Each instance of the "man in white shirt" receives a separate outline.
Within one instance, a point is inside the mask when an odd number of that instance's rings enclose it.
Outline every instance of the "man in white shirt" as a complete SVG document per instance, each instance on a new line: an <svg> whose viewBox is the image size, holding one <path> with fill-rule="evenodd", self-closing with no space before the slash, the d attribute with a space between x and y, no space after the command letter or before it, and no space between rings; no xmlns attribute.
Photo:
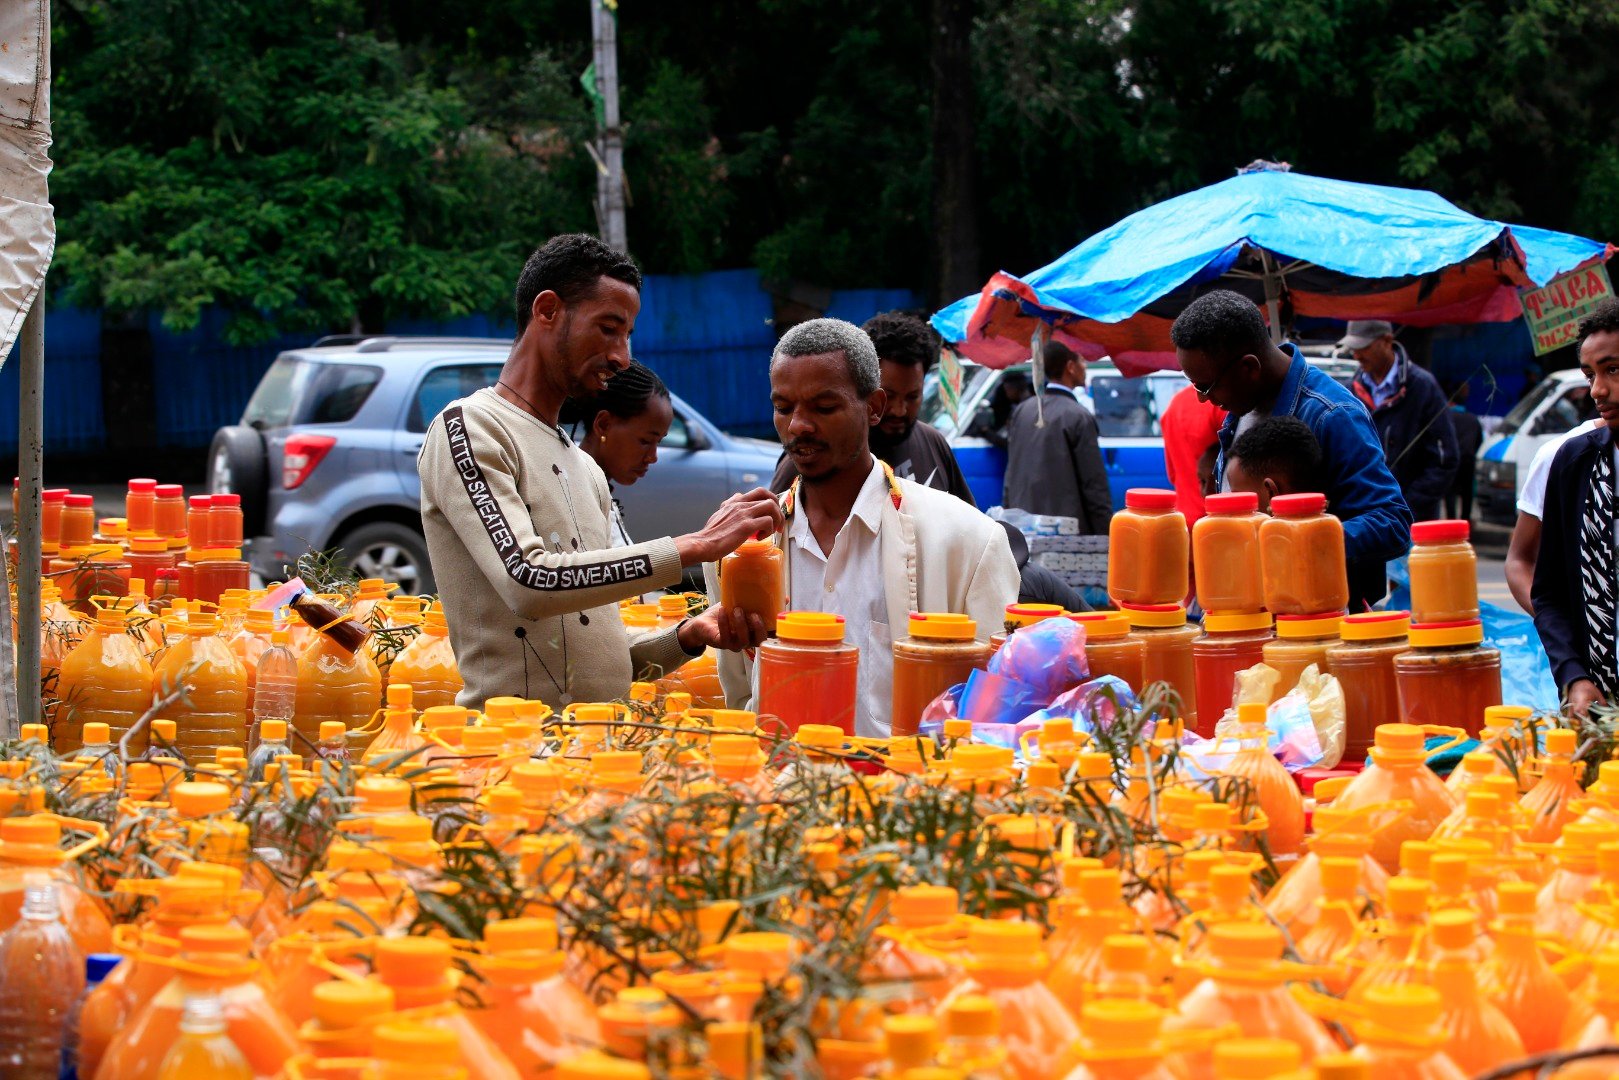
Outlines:
<svg viewBox="0 0 1619 1080"><path fill-rule="evenodd" d="M973 507L947 493L896 476L870 453L870 430L883 419L885 402L875 348L862 329L837 319L818 319L796 326L783 337L771 359L771 393L777 432L800 477L781 498L787 527L778 540L784 552L788 610L832 612L845 618L845 640L860 648L855 733L863 737L887 737L892 709L892 642L907 633L910 612L962 612L977 621L977 637L985 641L1002 626L1005 607L1017 601L1020 577L1003 529ZM719 676L731 708L751 708L757 689L752 661L739 653L721 655ZM705 567L711 596L718 596L718 572Z"/></svg>
<svg viewBox="0 0 1619 1080"><path fill-rule="evenodd" d="M1517 500L1518 514L1503 567L1509 590L1526 613L1533 614L1531 592L1535 566L1539 554L1545 496L1551 464L1561 446L1569 440L1597 429L1604 423L1599 416L1543 444L1534 455Z"/></svg>

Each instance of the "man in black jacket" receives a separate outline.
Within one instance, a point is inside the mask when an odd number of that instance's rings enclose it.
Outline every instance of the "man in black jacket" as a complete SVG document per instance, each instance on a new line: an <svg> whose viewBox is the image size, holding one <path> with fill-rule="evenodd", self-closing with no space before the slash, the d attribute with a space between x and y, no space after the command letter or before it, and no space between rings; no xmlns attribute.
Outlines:
<svg viewBox="0 0 1619 1080"><path fill-rule="evenodd" d="M1447 400L1436 379L1426 370L1411 362L1404 348L1395 340L1392 325L1381 320L1351 321L1339 346L1348 349L1362 368L1353 381L1352 390L1372 414L1389 465L1416 522L1440 517L1442 500L1450 492L1460 458Z"/></svg>
<svg viewBox="0 0 1619 1080"><path fill-rule="evenodd" d="M1535 564L1532 594L1536 627L1568 709L1579 716L1593 705L1619 701L1619 643L1616 639L1616 618L1619 614L1619 572L1615 556L1616 433L1619 429L1619 300L1607 299L1579 323L1578 358L1603 427L1568 439L1556 454L1548 476L1541 531L1541 556Z"/></svg>
<svg viewBox="0 0 1619 1080"><path fill-rule="evenodd" d="M1084 384L1083 360L1059 342L1047 343L1041 358L1047 383L1042 400L1026 399L1014 409L1008 429L1008 456L1003 505L1036 514L1078 519L1080 535L1106 535L1112 515L1111 493L1099 445L1099 431L1095 417L1078 402L1075 388Z"/></svg>

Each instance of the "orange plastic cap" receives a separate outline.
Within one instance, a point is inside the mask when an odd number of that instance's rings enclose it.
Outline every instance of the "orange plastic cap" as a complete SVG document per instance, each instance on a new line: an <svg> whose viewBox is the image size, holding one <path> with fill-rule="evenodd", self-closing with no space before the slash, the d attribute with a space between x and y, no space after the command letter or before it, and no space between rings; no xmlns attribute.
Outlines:
<svg viewBox="0 0 1619 1080"><path fill-rule="evenodd" d="M287 724L284 720L265 719L260 722L259 736L261 743L265 741L285 741L287 737Z"/></svg>
<svg viewBox="0 0 1619 1080"><path fill-rule="evenodd" d="M1316 639L1334 637L1340 634L1343 617L1340 613L1323 616L1316 615L1300 616L1278 616L1276 622L1276 634L1279 639L1288 640Z"/></svg>
<svg viewBox="0 0 1619 1080"><path fill-rule="evenodd" d="M909 620L909 632L912 637L935 640L971 640L975 638L977 629L975 621L967 615L955 613L911 613Z"/></svg>
<svg viewBox="0 0 1619 1080"><path fill-rule="evenodd" d="M955 998L946 1006L944 1014L944 1029L948 1038L993 1038L1000 1034L1000 1018L999 1009L995 1002L987 996L972 994Z"/></svg>
<svg viewBox="0 0 1619 1080"><path fill-rule="evenodd" d="M388 987L372 980L353 981L334 979L314 986L311 997L313 1016L317 1025L327 1031L343 1030L357 1027L393 1011L395 999L393 991Z"/></svg>
<svg viewBox="0 0 1619 1080"><path fill-rule="evenodd" d="M846 737L842 729L831 725L803 724L795 734L794 741L801 745L822 748L838 748L842 746Z"/></svg>
<svg viewBox="0 0 1619 1080"><path fill-rule="evenodd" d="M385 699L387 708L397 710L411 708L414 696L413 687L407 683L390 683L385 690Z"/></svg>
<svg viewBox="0 0 1619 1080"><path fill-rule="evenodd" d="M1106 998L1085 1003L1081 1012L1081 1029L1086 1041L1095 1046L1139 1051L1142 1057L1160 1056L1156 1045L1165 1013L1161 1007L1144 1001Z"/></svg>
<svg viewBox="0 0 1619 1080"><path fill-rule="evenodd" d="M1209 874L1209 888L1211 899L1228 907L1235 907L1247 899L1251 892L1251 875L1245 867L1227 864L1214 867Z"/></svg>
<svg viewBox="0 0 1619 1080"><path fill-rule="evenodd" d="M979 958L1027 957L1039 951L1041 946L1041 935L1039 927L1032 923L1017 921L980 921L973 924L968 935L967 950Z"/></svg>
<svg viewBox="0 0 1619 1080"><path fill-rule="evenodd" d="M376 973L386 983L393 986L434 986L443 981L450 967L452 953L450 943L441 939L420 937L383 938L376 942L374 960Z"/></svg>
<svg viewBox="0 0 1619 1080"><path fill-rule="evenodd" d="M901 887L895 894L890 904L890 916L896 924L906 928L919 928L944 924L955 917L960 907L956 890L944 886L926 885Z"/></svg>
<svg viewBox="0 0 1619 1080"><path fill-rule="evenodd" d="M1464 949L1473 944L1478 935L1478 922L1476 914L1466 909L1452 908L1435 913L1430 920L1430 927L1435 945L1446 950Z"/></svg>
<svg viewBox="0 0 1619 1080"><path fill-rule="evenodd" d="M836 643L844 641L845 621L841 616L818 612L786 612L778 614L776 622L777 636L785 640L824 643Z"/></svg>
<svg viewBox="0 0 1619 1080"><path fill-rule="evenodd" d="M1421 728L1414 725L1399 723L1378 725L1374 732L1375 754L1405 754L1420 753L1424 750L1425 737Z"/></svg>
<svg viewBox="0 0 1619 1080"><path fill-rule="evenodd" d="M889 1016L882 1024L886 1054L895 1068L908 1068L932 1063L939 1040L939 1025L934 1017L924 1014Z"/></svg>
<svg viewBox="0 0 1619 1080"><path fill-rule="evenodd" d="M430 730L449 727L466 727L468 711L465 707L456 705L431 706L422 712L421 717L423 728Z"/></svg>
<svg viewBox="0 0 1619 1080"><path fill-rule="evenodd" d="M1370 1072L1369 1063L1348 1053L1335 1053L1317 1057L1313 1063L1314 1080L1370 1080Z"/></svg>
<svg viewBox="0 0 1619 1080"><path fill-rule="evenodd" d="M498 696L487 699L484 704L483 711L486 718L498 724L515 718L515 708L523 703L524 699L511 696Z"/></svg>
<svg viewBox="0 0 1619 1080"><path fill-rule="evenodd" d="M1078 775L1081 780L1111 780L1113 773L1113 758L1107 753L1086 751L1078 754Z"/></svg>
<svg viewBox="0 0 1619 1080"><path fill-rule="evenodd" d="M593 782L621 784L640 781L643 767L643 755L637 751L601 751L590 755L590 777Z"/></svg>
<svg viewBox="0 0 1619 1080"><path fill-rule="evenodd" d="M111 738L110 726L103 722L90 722L83 725L81 741L84 745L109 743Z"/></svg>
<svg viewBox="0 0 1619 1080"><path fill-rule="evenodd" d="M1577 732L1569 728L1553 728L1546 732L1544 738L1544 748L1546 754L1551 755L1572 756L1576 750L1578 739Z"/></svg>
<svg viewBox="0 0 1619 1080"><path fill-rule="evenodd" d="M1279 931L1271 925L1251 922L1219 923L1210 928L1207 939L1211 955L1223 961L1264 961L1280 959L1283 949L1283 940Z"/></svg>
<svg viewBox="0 0 1619 1080"><path fill-rule="evenodd" d="M252 937L248 931L236 925L227 923L214 925L188 926L179 930L180 951L187 953L221 954L246 957L252 949Z"/></svg>
<svg viewBox="0 0 1619 1080"><path fill-rule="evenodd" d="M463 749L469 755L486 755L498 753L505 744L505 733L501 727L480 726L467 728L463 736Z"/></svg>
<svg viewBox="0 0 1619 1080"><path fill-rule="evenodd" d="M1361 877L1361 865L1359 860L1352 858L1327 857L1320 860L1321 890L1326 897L1336 900L1352 899L1358 891Z"/></svg>
<svg viewBox="0 0 1619 1080"><path fill-rule="evenodd" d="M1403 877L1392 878L1388 884L1387 901L1390 914L1409 917L1420 916L1426 912L1429 899L1433 889L1432 883L1425 878Z"/></svg>
<svg viewBox="0 0 1619 1080"><path fill-rule="evenodd" d="M1122 902L1122 879L1118 869L1087 869L1079 875L1078 892L1084 906L1091 910L1108 910L1119 906Z"/></svg>
<svg viewBox="0 0 1619 1080"><path fill-rule="evenodd" d="M789 935L777 933L742 933L730 935L724 942L725 968L735 972L744 972L769 980L779 980L787 974L793 960L801 950L799 943Z"/></svg>
<svg viewBox="0 0 1619 1080"><path fill-rule="evenodd" d="M211 814L223 812L229 809L231 804L231 791L225 784L208 781L194 781L175 784L170 790L169 797L170 807L180 816L186 818L198 818Z"/></svg>
<svg viewBox="0 0 1619 1080"><path fill-rule="evenodd" d="M412 813L393 813L379 815L371 819L370 825L373 833L379 840L413 842L432 841L432 822L426 817Z"/></svg>
<svg viewBox="0 0 1619 1080"><path fill-rule="evenodd" d="M1211 634L1222 634L1242 632L1252 632L1270 629L1273 624L1273 618L1269 612L1245 613L1205 614L1203 622L1204 632Z"/></svg>
<svg viewBox="0 0 1619 1080"><path fill-rule="evenodd" d="M454 1066L460 1063L460 1049L457 1035L450 1029L423 1022L394 1021L378 1025L374 1033L372 1055L376 1061L406 1063L419 1067L428 1066Z"/></svg>
<svg viewBox="0 0 1619 1080"><path fill-rule="evenodd" d="M1436 845L1427 841L1407 840L1401 844L1399 856L1400 871L1402 875L1413 878L1427 878L1432 857L1437 850Z"/></svg>
<svg viewBox="0 0 1619 1080"><path fill-rule="evenodd" d="M1144 605L1121 603L1120 608L1132 627L1154 629L1183 627L1187 622L1186 608L1180 604L1166 604Z"/></svg>
<svg viewBox="0 0 1619 1080"><path fill-rule="evenodd" d="M1224 1040L1215 1046L1213 1057L1214 1072L1217 1080L1266 1080L1298 1071L1302 1063L1302 1050L1297 1044L1287 1040L1272 1038Z"/></svg>
<svg viewBox="0 0 1619 1080"><path fill-rule="evenodd" d="M323 742L342 740L346 739L346 725L341 721L331 720L333 721L321 721L319 729L319 740Z"/></svg>
<svg viewBox="0 0 1619 1080"><path fill-rule="evenodd" d="M1106 937L1103 942L1103 968L1112 973L1136 973L1148 971L1151 961L1151 946L1146 937L1138 934L1114 934Z"/></svg>
<svg viewBox="0 0 1619 1080"><path fill-rule="evenodd" d="M1539 888L1534 884L1522 882L1507 882L1500 885L1497 892L1499 914L1504 917L1517 916L1533 916L1536 912L1536 902Z"/></svg>
<svg viewBox="0 0 1619 1080"><path fill-rule="evenodd" d="M360 809L368 813L388 813L409 811L411 786L408 782L394 777L380 776L365 776L355 783L355 793L359 800Z"/></svg>
<svg viewBox="0 0 1619 1080"><path fill-rule="evenodd" d="M1397 639L1407 637L1410 629L1410 613L1403 611L1371 612L1351 614L1343 618L1338 632L1343 641L1364 641Z"/></svg>
<svg viewBox="0 0 1619 1080"><path fill-rule="evenodd" d="M1438 1022L1443 1008L1442 998L1437 990L1425 985L1406 984L1375 987L1367 991L1364 1001L1367 1018L1372 1024L1390 1031L1410 1035L1428 1034Z"/></svg>
<svg viewBox="0 0 1619 1080"><path fill-rule="evenodd" d="M484 942L487 952L498 955L507 953L536 951L551 952L558 948L558 932L555 920L526 917L495 921L485 924Z"/></svg>

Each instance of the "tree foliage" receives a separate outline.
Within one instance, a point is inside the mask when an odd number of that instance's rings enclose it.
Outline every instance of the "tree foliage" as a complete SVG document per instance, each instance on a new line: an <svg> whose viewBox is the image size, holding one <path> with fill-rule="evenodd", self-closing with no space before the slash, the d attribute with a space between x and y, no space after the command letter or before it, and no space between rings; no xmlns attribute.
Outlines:
<svg viewBox="0 0 1619 1080"><path fill-rule="evenodd" d="M70 301L160 310L171 327L191 326L206 304L226 307L234 339L258 340L288 329L376 328L400 313L440 317L506 309L513 273L527 249L555 230L594 228L593 110L577 79L591 58L585 0L495 0L461 7L408 0L290 0L270 6L237 0L63 0L56 9L55 184L61 239L55 277ZM1223 177L1256 156L1286 159L1303 172L1432 188L1474 212L1619 239L1619 142L1610 103L1618 86L1619 6L1565 0L1002 0L976 5L971 68L958 74L974 86L980 270L1031 270L1132 209ZM769 279L836 286L931 284L930 68L927 5L886 0L764 0L749 4L620 4L619 10L631 249L653 273L758 265Z"/></svg>

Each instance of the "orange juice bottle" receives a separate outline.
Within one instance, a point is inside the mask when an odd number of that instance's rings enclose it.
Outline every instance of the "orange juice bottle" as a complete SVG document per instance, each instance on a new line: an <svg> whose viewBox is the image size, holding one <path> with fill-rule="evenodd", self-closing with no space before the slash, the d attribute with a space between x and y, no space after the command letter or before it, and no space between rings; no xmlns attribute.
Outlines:
<svg viewBox="0 0 1619 1080"><path fill-rule="evenodd" d="M1164 682L1177 692L1181 701L1181 719L1186 727L1196 729L1198 716L1197 686L1192 645L1201 634L1196 626L1187 622L1185 607L1177 602L1150 606L1124 604L1121 608L1130 621L1133 631L1143 642L1143 679L1145 684Z"/></svg>
<svg viewBox="0 0 1619 1080"><path fill-rule="evenodd" d="M908 1011L936 1009L963 977L960 968L926 945L960 928L956 890L944 886L914 885L897 890L889 906L889 923L877 931L878 938L864 969L866 977L892 984L899 996L892 1007Z"/></svg>
<svg viewBox="0 0 1619 1080"><path fill-rule="evenodd" d="M1407 724L1384 724L1375 730L1373 763L1348 783L1332 804L1343 812L1365 807L1408 801L1412 805L1377 833L1371 854L1391 873L1399 869L1400 846L1407 840L1426 840L1457 806L1456 798L1427 766L1423 729Z"/></svg>
<svg viewBox="0 0 1619 1080"><path fill-rule="evenodd" d="M954 685L965 682L973 670L985 667L990 655L988 643L976 640L977 628L975 621L966 615L950 613L910 613L909 635L893 642L893 705L891 734L895 736L916 734L925 709L934 699Z"/></svg>
<svg viewBox="0 0 1619 1080"><path fill-rule="evenodd" d="M522 1076L543 1076L552 1063L566 1056L571 1048L596 1043L600 1037L593 1007L587 997L562 975L564 957L559 948L555 921L536 918L519 918L490 922L485 926L483 959L475 963L485 982L476 989L484 1007L468 1011L474 1022L512 1062Z"/></svg>
<svg viewBox="0 0 1619 1080"><path fill-rule="evenodd" d="M1314 925L1298 940L1297 949L1304 962L1334 968L1334 973L1321 979L1329 992L1341 997L1347 992L1354 979L1372 958L1374 941L1360 933L1360 890L1361 862L1353 858L1325 858L1320 861L1321 897Z"/></svg>
<svg viewBox="0 0 1619 1080"><path fill-rule="evenodd" d="M1446 623L1472 621L1479 618L1476 556L1469 542L1470 523L1462 520L1434 520L1415 523L1411 529L1412 546L1409 557L1412 621L1418 623Z"/></svg>
<svg viewBox="0 0 1619 1080"><path fill-rule="evenodd" d="M1233 704L1236 674L1262 662L1264 646L1273 638L1272 618L1268 612L1246 614L1205 614L1202 634L1192 642L1192 655L1198 705L1197 734L1212 738L1216 726Z"/></svg>
<svg viewBox="0 0 1619 1080"><path fill-rule="evenodd" d="M1205 515L1192 526L1191 540L1197 599L1205 614L1223 615L1256 613L1264 609L1263 581L1259 535L1260 526L1268 519L1258 512L1258 496L1250 491L1210 495L1205 500Z"/></svg>
<svg viewBox="0 0 1619 1080"><path fill-rule="evenodd" d="M419 710L456 703L456 696L464 686L450 642L446 620L442 609L435 603L423 616L422 631L395 658L389 672L389 685L407 684L412 688L414 705Z"/></svg>
<svg viewBox="0 0 1619 1080"><path fill-rule="evenodd" d="M469 1070L458 1063L465 1059L465 1047L458 1048L456 1034L431 1020L408 1020L401 1018L379 1024L375 1029L370 1061L360 1074L360 1080L468 1080ZM610 1068L613 1061L603 1057ZM598 1075L586 1072L580 1076ZM611 1072L599 1075L616 1076Z"/></svg>
<svg viewBox="0 0 1619 1080"><path fill-rule="evenodd" d="M246 670L240 659L218 635L218 617L196 611L188 617L181 640L169 648L153 674L153 693L158 696L183 683L188 689L185 699L170 702L158 716L176 722L177 746L189 754L211 757L221 746L247 747Z"/></svg>
<svg viewBox="0 0 1619 1080"><path fill-rule="evenodd" d="M1237 749L1221 771L1225 775L1247 779L1253 796L1268 819L1268 827L1264 835L1271 852L1276 855L1293 855L1302 849L1305 831L1303 799L1297 784L1267 747L1266 706L1259 703L1245 703L1238 706L1238 725L1233 737Z"/></svg>
<svg viewBox="0 0 1619 1080"><path fill-rule="evenodd" d="M998 1008L1001 1019L1001 1036L1007 1052L1011 1075L1024 1080L1042 1080L1058 1074L1079 1031L1073 1017L1043 981L1049 959L1041 947L1040 927L1032 923L1012 921L978 921L969 930L963 964L968 974L941 1008L941 1019L949 1031L951 1002L970 995L988 998Z"/></svg>
<svg viewBox="0 0 1619 1080"><path fill-rule="evenodd" d="M1500 915L1493 929L1494 950L1482 974L1487 996L1512 1021L1528 1054L1546 1053L1560 1046L1564 1026L1582 1025L1592 1012L1589 1002L1574 996L1545 958L1534 935L1537 889L1529 883L1503 882L1497 890Z"/></svg>
<svg viewBox="0 0 1619 1080"><path fill-rule="evenodd" d="M1296 687L1300 676L1308 666L1314 665L1319 673L1326 674L1328 649L1339 642L1342 614L1303 616L1283 615L1276 618L1276 638L1263 646L1263 662L1275 669L1280 677L1273 693L1273 701Z"/></svg>
<svg viewBox="0 0 1619 1080"><path fill-rule="evenodd" d="M1261 557L1266 608L1276 615L1317 615L1344 611L1349 601L1343 533L1339 519L1326 513L1326 497L1318 493L1279 496L1271 500L1272 518L1261 525Z"/></svg>
<svg viewBox="0 0 1619 1080"><path fill-rule="evenodd" d="M1121 611L1073 613L1067 617L1080 624L1086 631L1086 655L1091 678L1109 675L1119 678L1134 690L1139 691L1145 686L1145 647L1140 635L1133 633L1128 615Z"/></svg>
<svg viewBox="0 0 1619 1080"><path fill-rule="evenodd" d="M728 609L737 608L760 617L767 632L774 633L777 615L785 608L784 559L782 551L768 539L755 539L744 542L736 551L722 559L720 565L721 605Z"/></svg>
<svg viewBox="0 0 1619 1080"><path fill-rule="evenodd" d="M1480 992L1479 975L1485 953L1475 913L1454 909L1435 913L1431 920L1433 953L1427 981L1439 993L1442 1003L1440 1029L1446 1033L1445 1052L1469 1075L1485 1072L1490 1068L1525 1056L1524 1044L1508 1018Z"/></svg>
<svg viewBox="0 0 1619 1080"><path fill-rule="evenodd" d="M1439 992L1429 986L1406 985L1379 988L1368 995L1364 1018L1351 1025L1359 1043L1352 1052L1353 1056L1367 1063L1371 1075L1379 1080L1464 1080L1467 1076L1443 1050L1447 1034L1438 1026L1444 1005Z"/></svg>
<svg viewBox="0 0 1619 1080"><path fill-rule="evenodd" d="M318 742L321 723L337 720L345 725L351 751L361 757L369 744L371 733L363 731L377 711L381 698L380 676L374 662L363 647L350 653L327 634L317 634L298 658L298 682L295 710L295 728L313 744Z"/></svg>
<svg viewBox="0 0 1619 1080"><path fill-rule="evenodd" d="M107 916L96 900L82 888L65 852L61 847L62 827L55 815L35 814L0 819L0 935L10 929L20 919L26 885L46 879L54 884L62 920L83 955L110 952L113 947L112 928Z"/></svg>
<svg viewBox="0 0 1619 1080"><path fill-rule="evenodd" d="M757 652L759 690L757 712L776 718L787 733L795 732L806 723L837 725L846 735L855 735L859 648L844 641L844 618L836 615L808 612L783 612L776 625L776 637L761 644Z"/></svg>
<svg viewBox="0 0 1619 1080"><path fill-rule="evenodd" d="M105 723L114 739L122 738L152 702L153 673L136 638L129 634L127 612L102 608L82 641L62 659L56 690L61 701L55 724L55 743L58 754L69 755L82 744L81 732L85 723Z"/></svg>
<svg viewBox="0 0 1619 1080"><path fill-rule="evenodd" d="M1080 1062L1066 1076L1066 1080L1180 1080L1180 1073L1169 1064L1167 1049L1160 1038L1165 1010L1150 1002L1123 1000L1097 1000L1086 1005L1081 1018L1081 1040L1074 1053Z"/></svg>
<svg viewBox="0 0 1619 1080"><path fill-rule="evenodd" d="M164 1058L157 1075L159 1080L254 1080L254 1071L228 1034L223 1001L215 994L205 993L186 996L179 1026L179 1037Z"/></svg>
<svg viewBox="0 0 1619 1080"><path fill-rule="evenodd" d="M458 1046L460 1064L472 1075L483 1080L516 1080L521 1074L506 1056L455 1001L456 984L451 975L451 947L447 941L434 938L410 937L381 939L376 942L374 955L375 977L394 992L396 1003L400 1010L431 1010L429 1024L450 1033ZM420 1073L400 1073L413 1077Z"/></svg>
<svg viewBox="0 0 1619 1080"><path fill-rule="evenodd" d="M1117 604L1151 605L1184 603L1189 592L1190 540L1185 518L1176 508L1175 492L1155 489L1130 489L1126 494L1126 508L1112 517L1109 533L1108 595Z"/></svg>
<svg viewBox="0 0 1619 1080"><path fill-rule="evenodd" d="M1520 804L1528 819L1528 827L1522 838L1531 843L1549 843L1562 834L1565 825L1574 819L1573 802L1583 796L1574 760L1578 739L1577 733L1571 728L1555 728L1544 732L1543 772L1541 778L1522 799Z"/></svg>

